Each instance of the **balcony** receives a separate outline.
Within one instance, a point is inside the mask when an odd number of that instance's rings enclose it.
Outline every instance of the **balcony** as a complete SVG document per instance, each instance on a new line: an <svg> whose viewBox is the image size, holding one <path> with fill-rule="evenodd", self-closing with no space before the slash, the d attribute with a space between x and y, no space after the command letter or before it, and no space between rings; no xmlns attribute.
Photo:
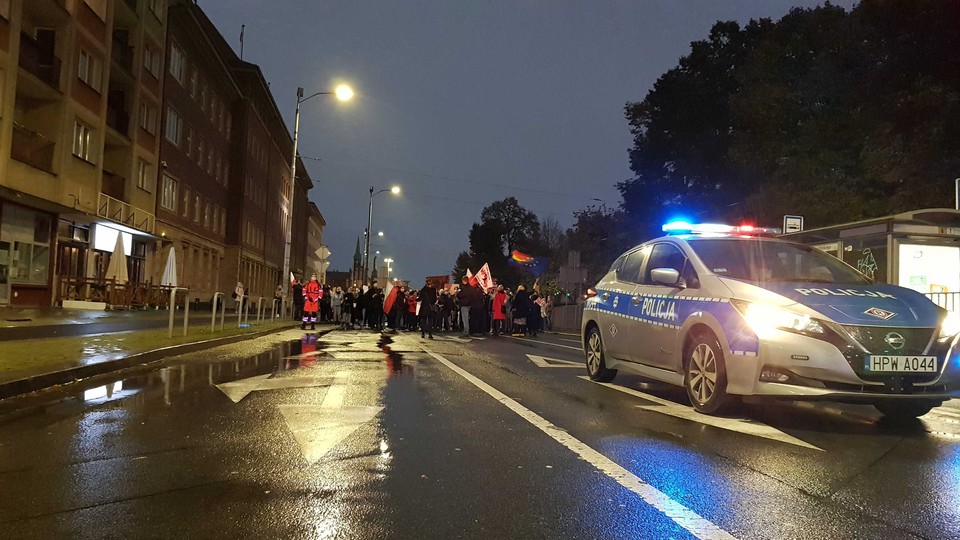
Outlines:
<svg viewBox="0 0 960 540"><path fill-rule="evenodd" d="M155 224L155 217L153 214L112 197L104 193L100 193L98 201L98 216L105 218L110 220L153 235Z"/></svg>
<svg viewBox="0 0 960 540"><path fill-rule="evenodd" d="M59 91L61 62L54 54L52 47L42 47L38 41L27 34L21 34L21 40L19 60L19 66L33 75L43 82Z"/></svg>
<svg viewBox="0 0 960 540"><path fill-rule="evenodd" d="M55 146L55 142L32 130L19 123L14 122L11 154L12 158L37 169L53 174L53 162Z"/></svg>
<svg viewBox="0 0 960 540"><path fill-rule="evenodd" d="M114 199L121 200L125 197L126 178L105 168L103 171L102 179L101 192L106 195Z"/></svg>
<svg viewBox="0 0 960 540"><path fill-rule="evenodd" d="M125 137L128 137L129 124L130 120L129 113L108 103L106 119L106 125L113 129Z"/></svg>
<svg viewBox="0 0 960 540"><path fill-rule="evenodd" d="M133 63L134 55L133 48L128 45L127 36L127 31L115 30L112 39L112 52L111 56L115 63L127 73L133 73Z"/></svg>

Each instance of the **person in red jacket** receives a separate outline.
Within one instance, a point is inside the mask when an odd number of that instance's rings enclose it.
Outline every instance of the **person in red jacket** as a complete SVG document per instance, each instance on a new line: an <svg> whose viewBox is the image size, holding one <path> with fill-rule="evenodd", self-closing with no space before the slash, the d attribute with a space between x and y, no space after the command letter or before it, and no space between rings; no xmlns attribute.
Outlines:
<svg viewBox="0 0 960 540"><path fill-rule="evenodd" d="M312 274L309 282L303 288L303 292L304 302L301 329L305 329L308 319L311 325L311 330L315 330L315 324L317 320L317 314L319 310L319 303L323 293L319 283L318 283L316 274Z"/></svg>

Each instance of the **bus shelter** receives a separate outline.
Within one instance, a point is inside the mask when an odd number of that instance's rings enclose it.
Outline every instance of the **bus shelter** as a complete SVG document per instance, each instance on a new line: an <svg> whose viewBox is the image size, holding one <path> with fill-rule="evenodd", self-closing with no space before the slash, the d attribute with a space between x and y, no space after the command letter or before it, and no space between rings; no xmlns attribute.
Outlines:
<svg viewBox="0 0 960 540"><path fill-rule="evenodd" d="M892 284L912 289L926 295L939 305L950 311L960 311L960 209L922 209L898 214L785 234L784 238L814 246L842 260L878 282Z"/></svg>

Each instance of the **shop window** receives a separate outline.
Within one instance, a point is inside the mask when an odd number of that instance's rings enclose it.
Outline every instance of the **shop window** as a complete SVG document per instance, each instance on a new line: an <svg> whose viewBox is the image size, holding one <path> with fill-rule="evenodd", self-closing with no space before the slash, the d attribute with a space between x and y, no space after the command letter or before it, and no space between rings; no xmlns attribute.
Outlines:
<svg viewBox="0 0 960 540"><path fill-rule="evenodd" d="M44 285L48 283L50 256L50 240L53 225L50 216L14 205L6 204L3 208L0 226L0 236L11 246L9 275L12 283Z"/></svg>

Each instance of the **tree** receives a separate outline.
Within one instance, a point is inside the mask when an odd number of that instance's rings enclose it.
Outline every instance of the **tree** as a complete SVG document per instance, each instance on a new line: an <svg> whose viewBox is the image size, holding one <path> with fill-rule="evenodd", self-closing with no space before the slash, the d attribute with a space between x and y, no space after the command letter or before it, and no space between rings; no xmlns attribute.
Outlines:
<svg viewBox="0 0 960 540"><path fill-rule="evenodd" d="M454 275L458 277L463 276L468 268L475 272L485 263L489 264L493 276L503 283L514 285L522 281L529 281L527 274L507 264L507 259L511 251L515 249L526 252L536 248L542 243L539 219L534 213L522 207L513 196L490 204L481 211L481 222L473 225L469 234L470 251L459 254L454 267Z"/></svg>

